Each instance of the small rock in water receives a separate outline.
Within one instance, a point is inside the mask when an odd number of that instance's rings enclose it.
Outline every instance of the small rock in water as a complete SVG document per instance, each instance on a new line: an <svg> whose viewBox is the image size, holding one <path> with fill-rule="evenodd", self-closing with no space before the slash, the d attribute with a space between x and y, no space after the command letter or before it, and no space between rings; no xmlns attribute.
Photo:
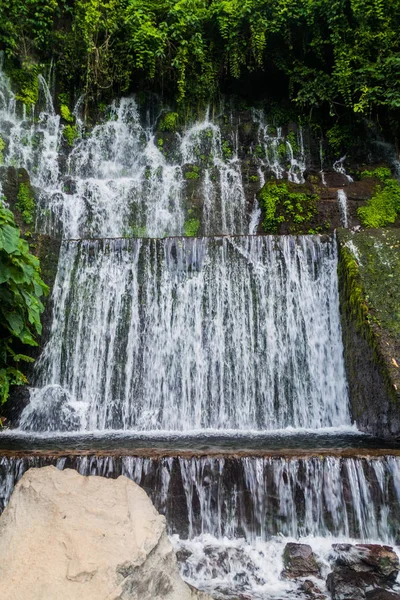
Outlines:
<svg viewBox="0 0 400 600"><path fill-rule="evenodd" d="M326 600L326 595L322 593L322 592L316 584L310 580L306 579L303 583L300 588L311 600Z"/></svg>
<svg viewBox="0 0 400 600"><path fill-rule="evenodd" d="M284 550L283 556L284 566L285 568L281 575L286 578L293 579L308 576L319 576L320 571L311 547L307 544L287 543Z"/></svg>

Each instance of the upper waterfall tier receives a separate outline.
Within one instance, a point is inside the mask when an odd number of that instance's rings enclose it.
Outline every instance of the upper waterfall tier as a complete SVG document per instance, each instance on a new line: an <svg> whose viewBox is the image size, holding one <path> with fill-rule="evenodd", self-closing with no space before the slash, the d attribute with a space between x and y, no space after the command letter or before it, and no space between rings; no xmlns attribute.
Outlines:
<svg viewBox="0 0 400 600"><path fill-rule="evenodd" d="M163 240L117 240L64 242L54 292L54 313L50 340L39 362L39 387L32 393L32 402L22 415L21 428L33 430L100 429L181 430L208 429L278 429L290 426L312 428L337 426L350 423L339 317L336 266L336 244L333 238L252 236L223 238L171 238Z"/></svg>
<svg viewBox="0 0 400 600"><path fill-rule="evenodd" d="M19 106L4 73L0 71L0 135L4 145L4 165L27 168L38 199L36 226L37 231L73 238L131 236L138 237L160 237L185 234L194 228L203 234L247 234L256 232L261 213L254 197L268 176L286 177L291 181L302 182L305 168L305 153L301 128L285 136L282 130L268 125L262 111L251 110L243 127L237 114L231 123L229 111L212 118L207 113L199 120L173 132L166 132L162 127L162 108L154 116L147 115L133 98L124 98L109 107L106 120L89 129L79 120L79 101L74 112L76 137L71 149L65 138L68 125L55 112L50 94L43 76L39 81L39 104L28 113Z"/></svg>

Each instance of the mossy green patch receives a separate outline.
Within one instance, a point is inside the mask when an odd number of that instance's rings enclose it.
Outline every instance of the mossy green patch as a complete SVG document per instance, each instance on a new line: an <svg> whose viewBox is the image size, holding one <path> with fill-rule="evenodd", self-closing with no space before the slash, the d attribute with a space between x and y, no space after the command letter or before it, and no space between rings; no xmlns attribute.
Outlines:
<svg viewBox="0 0 400 600"><path fill-rule="evenodd" d="M373 195L367 202L365 206L359 208L357 212L359 218L363 226L370 228L382 227L395 223L400 212L400 185L398 181L393 179L387 179L385 173L388 169L382 169L383 173L378 176L385 178L381 184L377 186ZM374 174L376 177L376 170Z"/></svg>
<svg viewBox="0 0 400 600"><path fill-rule="evenodd" d="M179 114L175 112L169 112L164 114L160 121L159 126L160 131L171 132L176 132L178 126L179 120Z"/></svg>
<svg viewBox="0 0 400 600"><path fill-rule="evenodd" d="M68 106L64 104L61 104L60 109L61 118L69 123L73 123L74 121L74 116L72 115Z"/></svg>
<svg viewBox="0 0 400 600"><path fill-rule="evenodd" d="M193 165L189 167L189 168L185 173L185 179L190 180L195 180L199 179L200 176L199 171L200 170L198 166L197 165Z"/></svg>
<svg viewBox="0 0 400 600"><path fill-rule="evenodd" d="M340 229L338 233L339 247L339 256L338 271L341 290L341 309L351 317L353 323L375 353L376 361L384 366L383 370L390 384L390 388L400 390L400 246L400 229L377 229L354 234L348 230Z"/></svg>
<svg viewBox="0 0 400 600"><path fill-rule="evenodd" d="M279 224L287 223L290 233L298 234L307 232L312 226L312 222L317 213L317 206L318 196L311 193L306 186L285 182L278 182L274 179L265 184L259 193L260 204L263 211L263 224L264 228L267 233L277 233Z"/></svg>
<svg viewBox="0 0 400 600"><path fill-rule="evenodd" d="M11 69L8 73L15 88L16 94L16 99L28 106L36 104L38 100L39 92L38 76L40 72L39 66L32 63L26 63L19 69L15 68Z"/></svg>
<svg viewBox="0 0 400 600"><path fill-rule="evenodd" d="M194 237L198 234L200 227L200 223L199 219L194 218L190 218L192 219L187 220L184 225L184 235L187 237Z"/></svg>
<svg viewBox="0 0 400 600"><path fill-rule="evenodd" d="M78 134L77 129L75 125L66 125L63 130L63 135L69 146L73 146L75 140L78 136Z"/></svg>
<svg viewBox="0 0 400 600"><path fill-rule="evenodd" d="M32 223L34 219L35 201L31 187L29 183L20 183L19 185L16 206L17 210L20 212L25 223L28 224Z"/></svg>
<svg viewBox="0 0 400 600"><path fill-rule="evenodd" d="M4 151L6 147L6 144L0 134L0 164L1 166L4 162Z"/></svg>

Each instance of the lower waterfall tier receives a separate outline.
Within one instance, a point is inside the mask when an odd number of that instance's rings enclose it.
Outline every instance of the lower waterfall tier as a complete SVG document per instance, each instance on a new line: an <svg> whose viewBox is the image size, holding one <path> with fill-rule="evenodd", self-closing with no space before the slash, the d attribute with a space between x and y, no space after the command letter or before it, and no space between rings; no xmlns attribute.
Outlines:
<svg viewBox="0 0 400 600"><path fill-rule="evenodd" d="M336 427L350 423L338 304L336 243L334 238L311 236L297 237L244 236L215 238L170 238L162 240L106 240L63 243L53 298L53 323L49 341L39 362L38 387L32 391L32 401L22 416L20 428L32 431L55 431L120 429L180 431L211 429L268 430L289 427Z"/></svg>
<svg viewBox="0 0 400 600"><path fill-rule="evenodd" d="M388 456L374 458L311 457L307 458L252 457L236 458L188 458L98 457L94 456L56 457L0 458L0 497L1 507L6 504L17 481L28 468L54 464L59 468L73 468L85 475L97 475L115 478L122 474L132 479L146 490L158 510L166 515L169 532L190 539L201 534L209 534L218 538L245 538L249 543L258 538L265 540L277 535L294 537L315 536L341 536L392 543L400 543L400 457Z"/></svg>
<svg viewBox="0 0 400 600"><path fill-rule="evenodd" d="M87 455L81 456L1 457L0 462L0 509L6 504L16 483L28 468L55 464L59 469L72 468L83 474L116 478L122 474L140 484L151 498L157 509L166 516L168 531L176 550L184 580L220 600L306 600L310 597L301 582L282 578L284 548L287 542L309 543L317 558L320 574L315 580L317 588L325 592L325 580L332 567L334 542L354 543L361 540L378 543L399 544L400 518L400 457L392 455L370 458L311 457L307 458L252 457L242 458L147 458L128 456L120 457ZM324 594L314 597L326 598Z"/></svg>

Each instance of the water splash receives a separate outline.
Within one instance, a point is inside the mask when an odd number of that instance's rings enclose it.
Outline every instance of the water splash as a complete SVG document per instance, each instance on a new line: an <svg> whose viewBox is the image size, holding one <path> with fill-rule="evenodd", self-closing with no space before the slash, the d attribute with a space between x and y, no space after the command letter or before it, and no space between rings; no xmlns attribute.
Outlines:
<svg viewBox="0 0 400 600"><path fill-rule="evenodd" d="M340 216L342 225L344 228L348 228L349 226L348 208L347 195L343 189L339 189L337 193L337 196Z"/></svg>
<svg viewBox="0 0 400 600"><path fill-rule="evenodd" d="M343 157L342 157L333 164L333 170L336 172L341 174L345 176L348 182L351 183L355 180L349 175L348 175L344 166L344 163L347 157L345 154Z"/></svg>
<svg viewBox="0 0 400 600"><path fill-rule="evenodd" d="M349 423L347 389L343 363L338 306L336 241L317 237L267 237L208 238L171 238L164 240L130 240L64 243L53 295L54 314L50 340L39 361L39 386L60 385L87 408L86 428L91 429L264 429L335 426ZM22 416L21 428L41 429L46 419L42 415L48 404L28 406ZM57 412L48 410L48 427L56 429ZM38 411L38 425L33 424L32 410Z"/></svg>
<svg viewBox="0 0 400 600"><path fill-rule="evenodd" d="M267 123L265 116L263 111L253 109L253 117L258 126L258 135L257 133L258 144L255 150L257 158L265 180L265 171L272 173L277 179L281 179L286 176L288 180L297 183L304 183L304 178L303 174L306 169L305 152L302 128L300 127L297 133L296 152L289 138L284 136L281 127L274 127Z"/></svg>

